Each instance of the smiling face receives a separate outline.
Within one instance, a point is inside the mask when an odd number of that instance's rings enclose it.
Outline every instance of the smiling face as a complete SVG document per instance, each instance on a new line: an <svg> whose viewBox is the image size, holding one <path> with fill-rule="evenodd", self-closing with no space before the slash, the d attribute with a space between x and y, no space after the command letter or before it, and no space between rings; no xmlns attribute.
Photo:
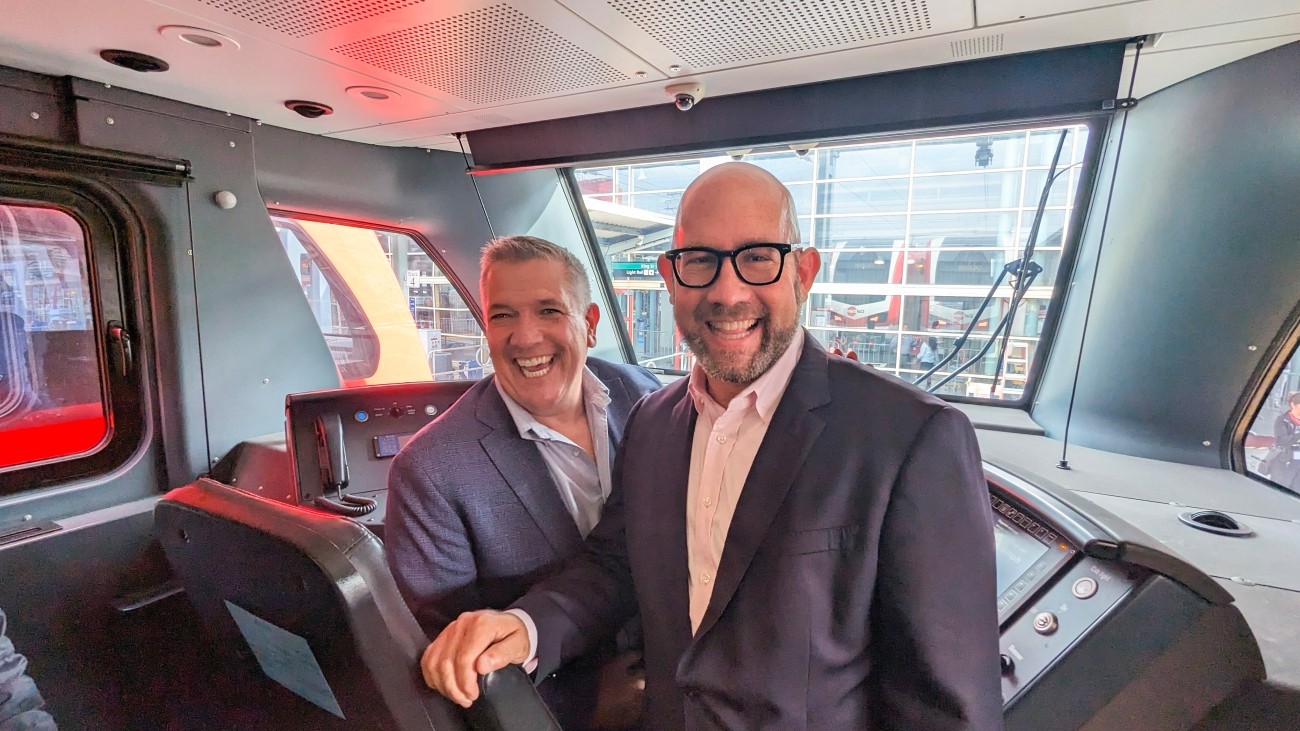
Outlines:
<svg viewBox="0 0 1300 731"><path fill-rule="evenodd" d="M508 395L540 421L553 417L571 416L582 410L582 375L588 349L595 344L595 330L600 312L595 304L584 305L573 290L570 273L562 262L550 259L533 259L526 261L493 263L482 279L481 287L487 318L486 334L497 380Z"/></svg>
<svg viewBox="0 0 1300 731"><path fill-rule="evenodd" d="M780 279L762 287L747 284L738 277L731 260L724 260L716 281L704 288L688 288L677 283L668 258L660 256L659 269L670 291L677 327L696 355L709 380L710 390L718 400L728 399L766 372L787 349L799 326L799 312L821 262L815 249L802 249L786 255ZM765 170L743 163L729 163L707 170L685 191L679 211L674 247L705 246L727 252L752 243L798 243L798 231L785 187Z"/></svg>

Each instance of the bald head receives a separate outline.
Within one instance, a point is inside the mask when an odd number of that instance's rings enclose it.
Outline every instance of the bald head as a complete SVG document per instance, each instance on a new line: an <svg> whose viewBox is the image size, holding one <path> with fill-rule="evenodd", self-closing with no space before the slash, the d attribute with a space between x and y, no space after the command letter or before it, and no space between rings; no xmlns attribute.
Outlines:
<svg viewBox="0 0 1300 731"><path fill-rule="evenodd" d="M695 179L684 192L678 210L674 240L677 247L709 243L704 241L692 240L693 232L702 228L698 225L701 220L723 216L733 219L746 219L767 224L768 230L780 231L780 238L773 243L799 243L799 231L793 199L788 189L771 173L753 164L741 162L728 162L708 169Z"/></svg>

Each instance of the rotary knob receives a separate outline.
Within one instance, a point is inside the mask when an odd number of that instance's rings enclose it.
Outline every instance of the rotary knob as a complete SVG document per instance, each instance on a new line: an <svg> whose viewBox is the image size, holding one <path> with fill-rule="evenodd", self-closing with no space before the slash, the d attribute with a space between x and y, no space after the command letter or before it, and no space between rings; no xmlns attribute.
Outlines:
<svg viewBox="0 0 1300 731"><path fill-rule="evenodd" d="M1058 627L1058 621L1056 616L1050 612L1044 612L1035 616L1033 623L1033 627L1036 632L1043 635L1049 635L1055 632Z"/></svg>

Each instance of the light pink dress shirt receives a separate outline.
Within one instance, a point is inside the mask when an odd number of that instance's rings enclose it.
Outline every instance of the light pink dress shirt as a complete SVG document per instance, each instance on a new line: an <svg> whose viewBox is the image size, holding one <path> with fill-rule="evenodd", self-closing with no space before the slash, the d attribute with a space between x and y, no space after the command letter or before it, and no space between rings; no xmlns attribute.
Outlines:
<svg viewBox="0 0 1300 731"><path fill-rule="evenodd" d="M801 327L785 352L769 370L733 398L724 409L708 393L705 374L698 364L691 371L688 389L698 414L693 436L686 505L687 546L689 577L689 610L692 632L697 630L708 607L730 525L753 462L802 352L804 332Z"/></svg>

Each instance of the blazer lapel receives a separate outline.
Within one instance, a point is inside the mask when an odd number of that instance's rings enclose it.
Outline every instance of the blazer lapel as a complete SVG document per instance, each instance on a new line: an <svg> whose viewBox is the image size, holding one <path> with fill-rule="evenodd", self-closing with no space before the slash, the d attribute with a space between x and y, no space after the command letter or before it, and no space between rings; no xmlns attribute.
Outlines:
<svg viewBox="0 0 1300 731"><path fill-rule="evenodd" d="M632 404L629 393L621 378L612 375L608 380L600 379L608 389L610 400L608 411L608 422L611 445L616 450L621 444L626 420Z"/></svg>
<svg viewBox="0 0 1300 731"><path fill-rule="evenodd" d="M728 532L711 599L696 635L696 639L704 635L715 623L732 598L825 424L812 410L830 402L826 353L811 335L806 334L803 352L784 394L774 414L748 475Z"/></svg>
<svg viewBox="0 0 1300 731"><path fill-rule="evenodd" d="M480 397L476 417L493 430L480 439L480 443L499 473L515 494L557 554L568 555L583 541L572 517L565 508L549 471L536 445L520 437L516 427L494 383L489 380Z"/></svg>
<svg viewBox="0 0 1300 731"><path fill-rule="evenodd" d="M689 609L689 569L687 549L686 502L693 436L697 416L690 394L683 388L681 397L672 410L669 424L660 433L656 450L663 455L656 478L650 482L660 487L642 499L647 501L645 514L633 518L645 521L646 545L635 548L656 551L655 559L646 563L653 573L646 582L664 602L664 616L672 618L674 642L684 649L691 641Z"/></svg>

